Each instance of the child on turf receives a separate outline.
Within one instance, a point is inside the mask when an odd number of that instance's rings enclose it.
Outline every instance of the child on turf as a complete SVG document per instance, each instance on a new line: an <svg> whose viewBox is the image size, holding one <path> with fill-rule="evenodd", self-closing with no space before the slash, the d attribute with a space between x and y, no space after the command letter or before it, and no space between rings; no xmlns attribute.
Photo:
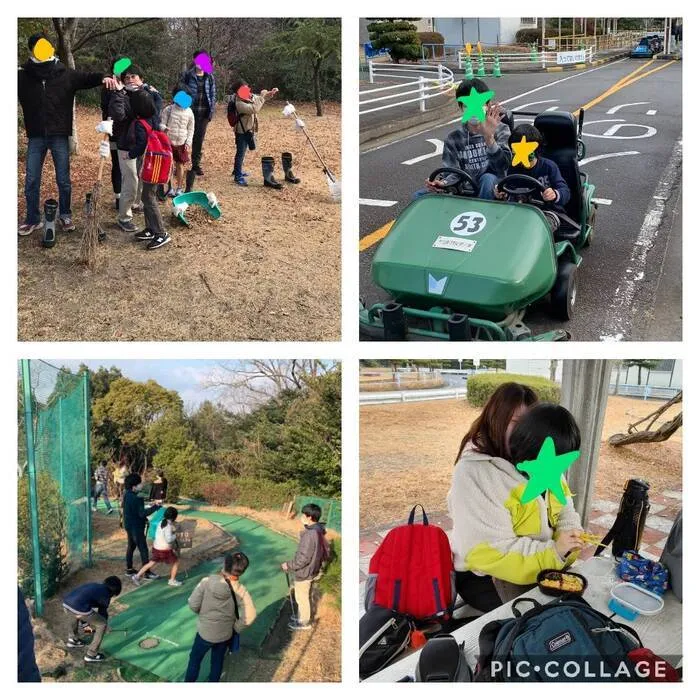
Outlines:
<svg viewBox="0 0 700 700"><path fill-rule="evenodd" d="M483 122L474 117L461 124L459 128L449 133L445 141L442 156L442 166L463 170L470 175L478 187L478 192L467 191L467 194L483 199L493 199L495 183L504 176L511 161L511 155L508 143L511 129L502 120L504 111L497 102L490 100L484 104L485 112ZM484 81L475 78L461 81L455 93L456 99L469 96L473 90L481 94L490 90ZM456 175L449 175L437 182L426 180L424 188L414 193L413 200L431 192L441 192L443 187L456 179ZM464 110L464 103L458 102L460 109Z"/></svg>
<svg viewBox="0 0 700 700"><path fill-rule="evenodd" d="M130 125L126 140L129 159L136 159L144 155L148 140L148 132L142 123L142 119L149 123L156 113L155 103L149 92L145 90L138 90L131 98L131 107L134 114L134 118ZM136 241L147 241L146 250L155 250L170 242L170 236L164 227L157 200L157 184L148 183L141 180L142 188L142 200L144 209L145 225L144 230L136 233L134 237Z"/></svg>
<svg viewBox="0 0 700 700"><path fill-rule="evenodd" d="M233 175L235 184L242 186L248 186L245 177L249 174L243 172L243 162L248 149L255 150L255 135L258 130L258 120L257 115L265 104L266 100L274 98L278 91L277 87L270 90L262 90L259 95L254 95L246 82L238 79L232 86L232 98L237 115L237 121L234 127L234 131L236 150L234 161ZM282 186L275 181L270 167L269 172L265 169L263 170L264 184L278 189Z"/></svg>
<svg viewBox="0 0 700 700"><path fill-rule="evenodd" d="M81 626L89 625L95 632L84 657L85 662L99 662L104 660L106 656L98 651L104 635L107 630L108 610L112 598L118 596L121 592L121 580L115 576L109 576L101 583L87 583L77 587L68 593L63 600L64 611L72 617L72 632L67 642L67 646L71 648L80 648L86 646L86 642L80 639L80 630Z"/></svg>
<svg viewBox="0 0 700 700"><path fill-rule="evenodd" d="M235 635L239 634L253 623L257 614L251 597L247 590L239 580L249 566L249 559L242 551L225 555L223 569L219 574L213 574L202 579L195 588L188 600L188 606L198 616L197 631L190 654L184 682L193 682L197 681L201 665L206 655L210 652L210 661L209 682L219 682L227 649L231 649Z"/></svg>
<svg viewBox="0 0 700 700"><path fill-rule="evenodd" d="M304 528L300 538L298 547L292 560L282 563L281 567L286 572L293 574L293 588L299 614L287 626L294 631L309 629L311 625L311 589L313 581L318 579L323 563L328 559L329 551L327 542L325 538L325 527L320 523L321 509L317 504L309 503L302 508L301 519Z"/></svg>
<svg viewBox="0 0 700 700"><path fill-rule="evenodd" d="M553 205L543 212L548 220L553 232L559 227L559 218L546 215L552 211L565 214L565 207L571 196L570 190L560 171L559 167L554 161L537 155L537 147L529 156L528 165L519 164L513 167L512 163L508 169L507 175L516 174L527 175L538 180L545 188L542 194L543 201ZM527 123L514 128L509 140L510 145L521 142L522 138L531 143L536 142L539 148L543 142L542 136L538 129ZM495 196L500 199L505 199L507 194L495 188Z"/></svg>
<svg viewBox="0 0 700 700"><path fill-rule="evenodd" d="M171 565L169 586L179 586L183 583L176 579L179 563L177 552L177 540L174 528L174 524L179 512L173 507L168 507L165 511L163 518L157 528L150 561L143 565L140 571L130 577L132 581L137 587L141 582L141 578L157 564L162 563Z"/></svg>
<svg viewBox="0 0 700 700"><path fill-rule="evenodd" d="M173 98L179 98L164 109L161 114L161 130L165 131L169 136L173 151L173 159L175 166L175 187L171 187L167 195L173 197L184 193L185 175L185 169L190 160L190 155L192 147L195 125L195 117L191 108L181 106L193 100L177 86L172 91ZM180 104L182 96L178 93L185 95L187 101Z"/></svg>

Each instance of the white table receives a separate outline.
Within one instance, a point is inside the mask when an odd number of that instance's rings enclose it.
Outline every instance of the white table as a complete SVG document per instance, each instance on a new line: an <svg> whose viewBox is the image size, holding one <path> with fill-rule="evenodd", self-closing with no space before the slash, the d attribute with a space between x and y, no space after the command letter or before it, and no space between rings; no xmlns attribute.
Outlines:
<svg viewBox="0 0 700 700"><path fill-rule="evenodd" d="M617 618L637 631L644 645L662 657L680 657L682 653L682 605L670 590L664 596L664 609L655 616L639 616L632 622ZM593 607L606 614L611 614L608 605L611 587L620 581L615 572L616 566L615 560L608 557L595 557L583 562L578 562L571 569L587 577L588 585L583 597ZM458 643L465 642L464 648L470 667L475 667L478 654L478 640L480 631L489 621L512 618L511 601L501 606L456 630L452 633ZM414 677L420 650L401 657L395 663L369 678L364 682L395 682L407 676ZM551 602L553 598L544 594L536 587L524 595L544 603Z"/></svg>

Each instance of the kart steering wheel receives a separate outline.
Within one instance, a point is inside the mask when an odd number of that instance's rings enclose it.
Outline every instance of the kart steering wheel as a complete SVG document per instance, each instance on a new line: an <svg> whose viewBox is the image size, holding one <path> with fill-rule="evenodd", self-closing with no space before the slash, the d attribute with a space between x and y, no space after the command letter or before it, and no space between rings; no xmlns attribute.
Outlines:
<svg viewBox="0 0 700 700"><path fill-rule="evenodd" d="M512 198L525 198L529 201L536 192L542 195L546 187L538 180L528 175L522 174L512 174L506 176L497 183L496 188L504 192Z"/></svg>
<svg viewBox="0 0 700 700"><path fill-rule="evenodd" d="M433 183L440 174L453 175L458 177L456 181L446 185L435 185L438 189L455 194L459 194L461 185L465 183L469 184L474 194L478 193L479 187L477 183L470 174L458 168L446 167L440 167L432 172L427 179Z"/></svg>

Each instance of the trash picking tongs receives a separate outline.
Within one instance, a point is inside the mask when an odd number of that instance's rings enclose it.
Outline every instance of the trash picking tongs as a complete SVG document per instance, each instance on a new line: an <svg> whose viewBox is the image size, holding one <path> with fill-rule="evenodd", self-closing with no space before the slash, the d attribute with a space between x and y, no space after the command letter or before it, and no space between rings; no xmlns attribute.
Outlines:
<svg viewBox="0 0 700 700"><path fill-rule="evenodd" d="M286 116L292 116L295 118L297 127L301 130L319 161L322 166L324 174L325 174L329 181L329 186L338 182L337 178L328 167L306 129L304 121L298 115L293 104L288 101L282 113Z"/></svg>

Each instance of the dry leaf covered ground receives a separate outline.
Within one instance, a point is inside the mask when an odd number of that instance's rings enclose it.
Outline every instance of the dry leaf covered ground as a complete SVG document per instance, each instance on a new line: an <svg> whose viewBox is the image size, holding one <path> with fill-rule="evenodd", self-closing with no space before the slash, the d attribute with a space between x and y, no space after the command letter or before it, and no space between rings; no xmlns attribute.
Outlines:
<svg viewBox="0 0 700 700"><path fill-rule="evenodd" d="M428 512L443 512L447 510L446 498L450 485L454 461L462 437L479 412L464 400L437 400L422 402L367 406L360 407L360 525L362 529L375 527L403 519L415 503L422 503ZM595 487L595 498L618 501L626 480L631 477L640 477L649 481L653 491L681 490L682 474L682 428L666 442L613 447L606 443L611 434L627 432L628 425L653 412L662 402L615 396L610 396L607 405ZM663 417L661 422L671 419L682 407L674 405Z"/></svg>
<svg viewBox="0 0 700 700"><path fill-rule="evenodd" d="M340 336L340 203L331 199L326 178L306 139L281 112L283 101L269 103L261 112L257 151L247 153L244 169L251 173L247 189L234 185L231 176L234 148L232 133L226 119L225 106L220 106L207 132L202 163L205 175L197 179L193 188L216 193L223 216L216 222L194 207L188 208L189 230L170 216L169 204L160 204L172 243L150 252L118 228L108 172L103 175L100 219L108 240L100 246L100 263L93 273L75 264L86 219L82 209L86 192L92 189L96 179L99 111L81 107L76 111L81 154L71 159L72 205L77 232L59 235L54 249L42 249L40 231L18 241L18 327L20 341L197 340L337 340ZM340 178L341 105L326 103L324 117L315 117L312 105L296 105L308 131L331 171ZM277 179L282 180L280 152L291 151L295 160L294 171L302 182L277 191L262 187L260 156L275 156ZM24 220L25 139L23 131L19 138L18 181L19 222ZM43 170L41 200L57 195L53 164L49 155ZM143 226L143 215L137 215L136 224Z"/></svg>

